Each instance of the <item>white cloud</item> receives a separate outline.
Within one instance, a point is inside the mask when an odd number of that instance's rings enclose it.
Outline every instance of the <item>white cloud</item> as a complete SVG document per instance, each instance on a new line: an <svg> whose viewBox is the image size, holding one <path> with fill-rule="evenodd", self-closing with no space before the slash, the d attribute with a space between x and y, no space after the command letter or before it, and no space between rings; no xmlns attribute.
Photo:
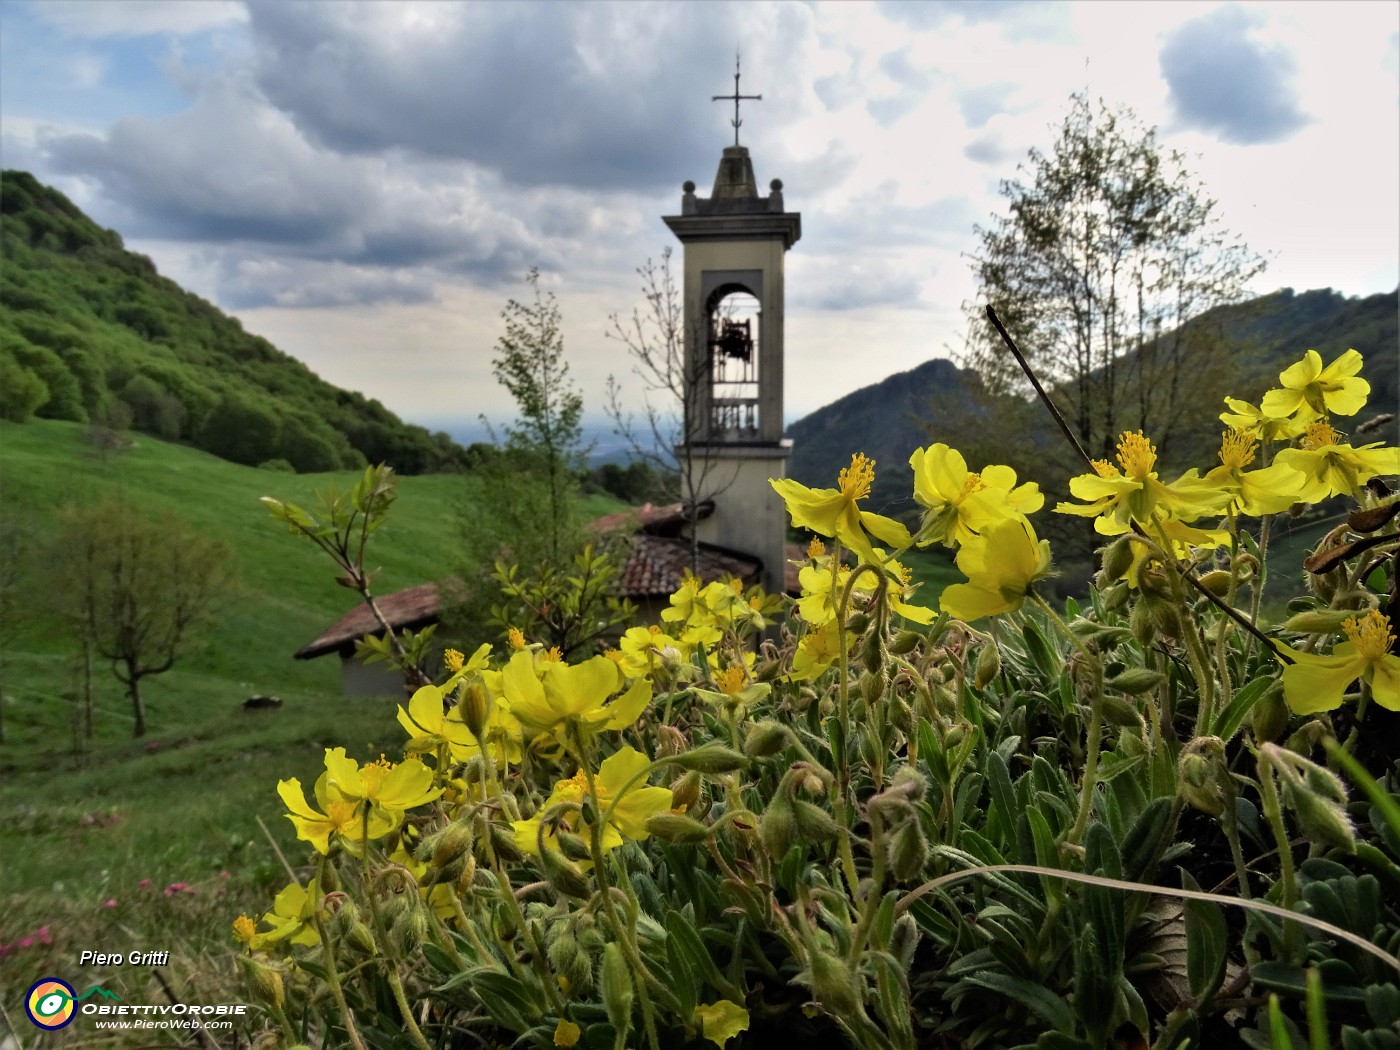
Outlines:
<svg viewBox="0 0 1400 1050"><path fill-rule="evenodd" d="M36 0L27 5L30 11L43 21L68 35L91 38L137 36L151 34L187 34L247 22L247 10L243 3L232 0L103 0Z"/></svg>

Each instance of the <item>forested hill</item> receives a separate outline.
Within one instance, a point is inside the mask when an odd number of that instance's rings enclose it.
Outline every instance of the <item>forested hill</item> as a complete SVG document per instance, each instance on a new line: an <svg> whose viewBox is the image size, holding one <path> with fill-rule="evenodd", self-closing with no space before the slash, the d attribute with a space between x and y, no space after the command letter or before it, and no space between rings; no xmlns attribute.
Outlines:
<svg viewBox="0 0 1400 1050"><path fill-rule="evenodd" d="M909 499L911 476L907 463L911 451L934 441L976 446L989 461L1018 462L1017 449L1057 440L1045 413L1032 409L1013 433L978 425L983 411L977 375L939 358L856 391L796 421L787 430L794 443L788 472L807 485L831 487L853 452L862 451L877 461L871 505L888 513L914 509ZM1217 326L1230 355L1228 388L1219 391L1253 399L1277 382L1278 372L1313 347L1328 361L1347 348L1359 349L1366 359L1362 374L1372 386L1367 415L1395 413L1400 403L1400 325L1396 292L1353 299L1330 289L1300 292L1285 289L1246 302L1218 308L1187 324ZM1186 434L1177 450L1185 463L1218 440L1220 399L1215 397L1194 406L1189 423L1198 440ZM1367 436L1366 440L1394 440L1395 424L1388 431Z"/></svg>
<svg viewBox="0 0 1400 1050"><path fill-rule="evenodd" d="M181 441L235 462L252 465L281 460L303 473L354 467L385 461L404 474L417 474L458 468L465 453L446 436L404 423L375 400L334 387L206 301L159 275L149 257L127 251L119 234L93 224L68 198L24 172L4 171L0 183L0 418L22 421L32 415L141 431L163 439Z"/></svg>

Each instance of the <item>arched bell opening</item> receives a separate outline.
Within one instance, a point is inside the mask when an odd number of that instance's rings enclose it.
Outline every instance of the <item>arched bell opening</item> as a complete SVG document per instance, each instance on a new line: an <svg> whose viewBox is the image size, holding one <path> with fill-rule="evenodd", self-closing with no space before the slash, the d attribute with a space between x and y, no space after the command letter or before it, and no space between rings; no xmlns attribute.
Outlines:
<svg viewBox="0 0 1400 1050"><path fill-rule="evenodd" d="M757 440L760 432L760 409L759 386L761 350L761 303L745 285L725 284L714 290L707 302L707 320L710 393L709 437L715 440Z"/></svg>

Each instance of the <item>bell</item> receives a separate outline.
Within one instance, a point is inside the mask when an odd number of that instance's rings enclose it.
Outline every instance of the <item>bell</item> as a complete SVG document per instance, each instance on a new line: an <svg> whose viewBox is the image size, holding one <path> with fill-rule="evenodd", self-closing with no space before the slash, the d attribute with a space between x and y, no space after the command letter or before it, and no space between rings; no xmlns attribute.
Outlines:
<svg viewBox="0 0 1400 1050"><path fill-rule="evenodd" d="M747 362L751 358L753 347L748 321L739 322L726 319L716 342L717 346L726 357L742 359Z"/></svg>

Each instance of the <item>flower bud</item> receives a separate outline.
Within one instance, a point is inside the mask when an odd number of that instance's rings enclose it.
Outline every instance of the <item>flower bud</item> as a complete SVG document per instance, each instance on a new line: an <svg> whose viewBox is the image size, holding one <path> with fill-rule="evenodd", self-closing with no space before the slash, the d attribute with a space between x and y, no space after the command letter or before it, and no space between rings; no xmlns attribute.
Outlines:
<svg viewBox="0 0 1400 1050"><path fill-rule="evenodd" d="M525 856L515 843L513 833L509 828L495 824L491 824L489 833L492 847L496 856L504 861L511 863L518 862Z"/></svg>
<svg viewBox="0 0 1400 1050"><path fill-rule="evenodd" d="M546 848L540 852L539 864L545 879L554 890L562 895L585 899L591 896L592 890L587 877L578 865L557 851Z"/></svg>
<svg viewBox="0 0 1400 1050"><path fill-rule="evenodd" d="M379 949L372 932L365 923L357 921L345 933L345 941L360 953L369 956L378 955Z"/></svg>
<svg viewBox="0 0 1400 1050"><path fill-rule="evenodd" d="M1231 580L1231 574L1225 570L1217 569L1201 575L1196 581L1205 589L1217 597L1223 598L1228 594Z"/></svg>
<svg viewBox="0 0 1400 1050"><path fill-rule="evenodd" d="M910 630L899 630L889 645L889 651L896 655L906 655L918 647L924 640L924 635L916 631Z"/></svg>
<svg viewBox="0 0 1400 1050"><path fill-rule="evenodd" d="M687 844L703 842L709 838L712 830L708 825L687 816L672 813L658 812L649 817L646 822L646 829L649 833L669 842Z"/></svg>
<svg viewBox="0 0 1400 1050"><path fill-rule="evenodd" d="M847 624L847 629L850 634L855 635L860 635L865 633L869 626L870 622L870 618L867 613L857 612L850 617Z"/></svg>
<svg viewBox="0 0 1400 1050"><path fill-rule="evenodd" d="M875 674L883 670L887 655L882 631L876 630L868 633L863 642L860 654L862 665L866 671Z"/></svg>
<svg viewBox="0 0 1400 1050"><path fill-rule="evenodd" d="M1103 550L1101 561L1101 585L1112 584L1124 577L1132 564L1134 556L1131 538L1127 535L1122 535L1106 546Z"/></svg>
<svg viewBox="0 0 1400 1050"><path fill-rule="evenodd" d="M1183 750L1178 761L1178 791L1187 803L1211 816L1219 817L1234 797L1234 787L1224 757L1224 744L1218 737L1198 737L1189 742Z"/></svg>
<svg viewBox="0 0 1400 1050"><path fill-rule="evenodd" d="M1145 598L1140 597L1133 605L1129 615L1129 626L1135 640L1145 649L1150 649L1154 642L1156 634L1153 624L1152 617Z"/></svg>
<svg viewBox="0 0 1400 1050"><path fill-rule="evenodd" d="M839 834L839 827L833 818L822 808L812 803L796 799L792 804L792 809L799 835L807 842L820 842L833 839Z"/></svg>
<svg viewBox="0 0 1400 1050"><path fill-rule="evenodd" d="M464 822L456 821L449 825L439 833L432 855L432 864L437 867L443 867L458 859L470 849L472 844L472 837L469 825Z"/></svg>
<svg viewBox="0 0 1400 1050"><path fill-rule="evenodd" d="M688 748L689 743L684 734L674 726L666 725L659 725L656 730L657 736L656 756L658 759L670 757L683 753Z"/></svg>
<svg viewBox="0 0 1400 1050"><path fill-rule="evenodd" d="M685 773L671 785L672 802L671 809L676 810L689 810L699 801L702 783L702 776L694 770Z"/></svg>
<svg viewBox="0 0 1400 1050"><path fill-rule="evenodd" d="M873 705L880 700L885 693L888 682L882 668L875 671L868 671L862 677L860 683L861 696L867 705Z"/></svg>
<svg viewBox="0 0 1400 1050"><path fill-rule="evenodd" d="M256 998L276 1008L281 1008L285 998L285 991L282 977L278 971L247 955L242 955L238 957L246 982Z"/></svg>
<svg viewBox="0 0 1400 1050"><path fill-rule="evenodd" d="M788 731L783 725L771 720L766 720L750 726L742 748L745 754L751 758L769 757L779 752L787 743L789 738Z"/></svg>
<svg viewBox="0 0 1400 1050"><path fill-rule="evenodd" d="M838 1018L855 1016L861 1008L860 998L857 992L855 978L843 959L814 948L809 955L808 980L814 996L828 1014Z"/></svg>
<svg viewBox="0 0 1400 1050"><path fill-rule="evenodd" d="M1167 678L1162 672L1143 667L1130 667L1107 681L1106 685L1111 689L1131 695L1140 695L1148 692L1162 684Z"/></svg>
<svg viewBox="0 0 1400 1050"><path fill-rule="evenodd" d="M570 933L566 932L549 943L547 949L547 955L552 969L568 983L570 990L576 992L585 990L592 981L592 961L590 955L583 948L579 940Z"/></svg>
<svg viewBox="0 0 1400 1050"><path fill-rule="evenodd" d="M778 862L785 856L797 839L799 831L792 801L780 790L773 798L761 817L760 832L764 845L773 859Z"/></svg>
<svg viewBox="0 0 1400 1050"><path fill-rule="evenodd" d="M1315 793L1307 784L1297 785L1284 778L1285 799L1294 812L1300 830L1311 840L1322 845L1334 847L1349 853L1355 852L1355 837L1352 823L1343 805L1334 800Z"/></svg>
<svg viewBox="0 0 1400 1050"><path fill-rule="evenodd" d="M1283 623L1282 628L1291 632L1315 634L1332 634L1341 632L1344 620L1357 616L1356 610L1315 609L1296 613Z"/></svg>
<svg viewBox="0 0 1400 1050"><path fill-rule="evenodd" d="M979 689L985 688L999 673L1001 669L1001 659L998 645L993 641L988 641L981 649L975 666L974 679L974 686Z"/></svg>
<svg viewBox="0 0 1400 1050"><path fill-rule="evenodd" d="M917 923L912 916L906 913L901 915L895 920L890 947L892 953L900 962L906 970L910 969L921 936Z"/></svg>
<svg viewBox="0 0 1400 1050"><path fill-rule="evenodd" d="M618 1034L620 1046L625 1039L625 1033L630 1029L633 994L632 977L629 966L621 948L616 942L609 942L604 948L600 991L609 1020Z"/></svg>
<svg viewBox="0 0 1400 1050"><path fill-rule="evenodd" d="M1109 611L1117 611L1129 600L1131 589L1125 582L1121 581L1108 587L1101 591L1104 608Z"/></svg>
<svg viewBox="0 0 1400 1050"><path fill-rule="evenodd" d="M583 836L561 829L557 834L557 840L560 851L570 860L577 862L590 860L592 855L590 844Z"/></svg>
<svg viewBox="0 0 1400 1050"><path fill-rule="evenodd" d="M485 726L491 711L491 699L481 683L474 681L468 683L462 688L457 706L458 717L477 740L482 738Z"/></svg>
<svg viewBox="0 0 1400 1050"><path fill-rule="evenodd" d="M1284 696L1281 682L1276 682L1253 706L1250 712L1251 726L1256 740L1263 742L1274 742L1286 730L1290 716L1290 711Z"/></svg>
<svg viewBox="0 0 1400 1050"><path fill-rule="evenodd" d="M909 882L919 877L929 856L929 845L917 817L904 822L896 828L890 836L888 854L891 872L898 882Z"/></svg>
<svg viewBox="0 0 1400 1050"><path fill-rule="evenodd" d="M672 757L668 761L685 769L711 774L731 772L746 768L749 763L745 755L719 743L711 743Z"/></svg>
<svg viewBox="0 0 1400 1050"><path fill-rule="evenodd" d="M1111 725L1122 727L1134 727L1141 724L1141 718L1133 704L1121 697L1113 694L1106 694L1101 698L1100 709L1104 721Z"/></svg>

